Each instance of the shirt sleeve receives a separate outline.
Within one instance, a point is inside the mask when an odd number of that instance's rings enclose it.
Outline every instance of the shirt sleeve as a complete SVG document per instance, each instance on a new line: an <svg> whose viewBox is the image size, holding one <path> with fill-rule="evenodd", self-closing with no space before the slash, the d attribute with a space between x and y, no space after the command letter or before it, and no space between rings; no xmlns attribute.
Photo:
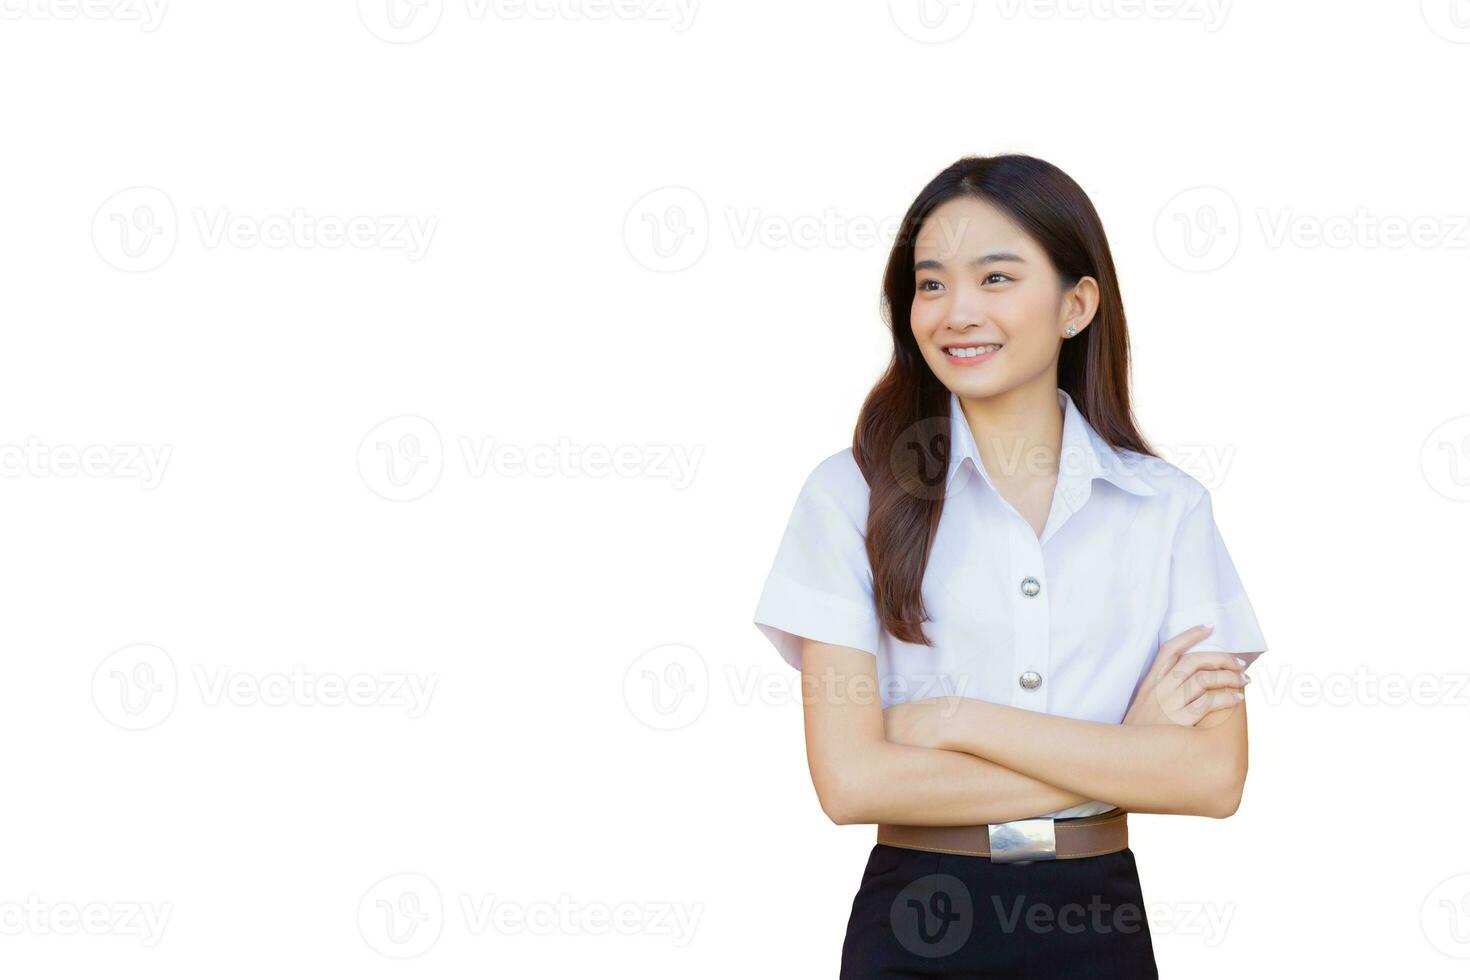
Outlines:
<svg viewBox="0 0 1470 980"><path fill-rule="evenodd" d="M880 629L874 598L871 571L865 548L866 504L843 506L842 482L834 479L834 465L839 459L825 461L808 477L799 494L758 601L754 622L790 666L800 669L802 637L877 654ZM864 524L859 525L859 510Z"/></svg>
<svg viewBox="0 0 1470 980"><path fill-rule="evenodd" d="M1204 640L1191 647L1191 651L1211 651L1233 653L1246 660L1248 666L1268 648L1253 609L1214 519L1211 494L1206 488L1201 497L1184 517L1177 529L1171 552L1168 607L1158 639L1159 644L1196 625L1213 621L1214 629Z"/></svg>

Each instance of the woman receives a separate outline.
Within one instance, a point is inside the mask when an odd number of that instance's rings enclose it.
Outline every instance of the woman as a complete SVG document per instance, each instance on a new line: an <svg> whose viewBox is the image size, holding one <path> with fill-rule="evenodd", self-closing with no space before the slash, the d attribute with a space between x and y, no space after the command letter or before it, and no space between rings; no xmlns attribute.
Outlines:
<svg viewBox="0 0 1470 980"><path fill-rule="evenodd" d="M1210 494L1201 482L1153 454L1131 420L1126 321L1110 252L1098 216L1084 192L1059 169L1029 156L963 157L932 180L908 209L888 261L884 287L894 358L862 406L852 446L821 461L803 485L754 618L788 663L802 670L808 763L822 808L836 824L877 823L878 835L852 906L842 957L841 977L1157 977L1126 820L1127 811L1226 817L1237 809L1247 768L1245 669L1267 645L1214 520Z"/></svg>

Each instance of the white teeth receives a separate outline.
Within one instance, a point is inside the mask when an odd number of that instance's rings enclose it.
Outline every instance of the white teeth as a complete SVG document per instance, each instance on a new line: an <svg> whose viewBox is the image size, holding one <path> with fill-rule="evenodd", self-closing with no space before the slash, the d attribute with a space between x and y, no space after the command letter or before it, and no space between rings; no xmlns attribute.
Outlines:
<svg viewBox="0 0 1470 980"><path fill-rule="evenodd" d="M965 358L977 356L980 354L999 350L1002 345L997 344L980 347L958 348L953 347L945 348L946 352L954 356Z"/></svg>

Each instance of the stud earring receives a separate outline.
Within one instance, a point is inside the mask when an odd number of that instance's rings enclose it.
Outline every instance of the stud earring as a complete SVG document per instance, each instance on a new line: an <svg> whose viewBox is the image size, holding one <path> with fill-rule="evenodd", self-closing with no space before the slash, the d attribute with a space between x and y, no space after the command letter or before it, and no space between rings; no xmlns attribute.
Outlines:
<svg viewBox="0 0 1470 980"><path fill-rule="evenodd" d="M1066 336L1070 337L1076 335L1076 329L1074 325L1069 324L1065 330Z"/></svg>

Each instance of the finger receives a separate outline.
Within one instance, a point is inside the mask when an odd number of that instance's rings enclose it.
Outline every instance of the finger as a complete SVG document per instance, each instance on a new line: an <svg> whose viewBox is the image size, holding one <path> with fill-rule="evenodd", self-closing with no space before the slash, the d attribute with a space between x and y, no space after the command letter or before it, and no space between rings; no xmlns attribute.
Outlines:
<svg viewBox="0 0 1470 980"><path fill-rule="evenodd" d="M1164 642L1164 646L1174 646L1182 649L1194 644L1213 631L1213 626L1209 624L1200 624L1182 631Z"/></svg>
<svg viewBox="0 0 1470 980"><path fill-rule="evenodd" d="M1208 710L1206 706L1186 699L1177 691L1160 698L1160 707L1164 715L1172 724L1188 727L1196 725L1204 712Z"/></svg>
<svg viewBox="0 0 1470 980"><path fill-rule="evenodd" d="M1215 651L1202 651L1188 650L1181 655L1180 661L1204 668L1241 670L1245 670L1245 660L1234 654Z"/></svg>
<svg viewBox="0 0 1470 980"><path fill-rule="evenodd" d="M1224 723L1231 717L1237 707L1244 705L1245 701L1235 701L1224 707L1215 709L1208 712L1194 723L1194 727L1202 729L1208 729Z"/></svg>
<svg viewBox="0 0 1470 980"><path fill-rule="evenodd" d="M1239 670L1218 669L1214 670L1195 670L1181 686L1187 697L1191 699L1207 691L1222 689L1238 690L1244 687L1245 682L1242 674Z"/></svg>
<svg viewBox="0 0 1470 980"><path fill-rule="evenodd" d="M1201 717L1212 711L1232 706L1239 703L1242 697L1238 691L1217 691L1206 692L1190 703L1186 710L1189 714Z"/></svg>
<svg viewBox="0 0 1470 980"><path fill-rule="evenodd" d="M1231 654L1212 652L1203 653L1185 652L1168 672L1174 686L1185 684L1193 674L1200 672L1218 671L1239 672L1245 670L1238 658Z"/></svg>
<svg viewBox="0 0 1470 980"><path fill-rule="evenodd" d="M1161 644L1147 676L1156 680L1167 675L1176 665L1181 654L1190 646L1201 641L1211 631L1203 626L1196 626L1184 631Z"/></svg>
<svg viewBox="0 0 1470 980"><path fill-rule="evenodd" d="M1167 651L1171 660L1177 660L1182 653L1195 644L1203 641L1212 631L1212 627L1202 624L1190 628L1166 640L1161 646L1161 659L1163 651Z"/></svg>
<svg viewBox="0 0 1470 980"><path fill-rule="evenodd" d="M1204 640L1213 630L1211 625L1201 624L1175 635L1162 644L1139 689L1146 690L1157 699L1167 713L1181 711L1186 699L1177 693L1195 669L1206 664L1233 664L1238 667L1233 655L1211 651L1185 655L1189 647Z"/></svg>

